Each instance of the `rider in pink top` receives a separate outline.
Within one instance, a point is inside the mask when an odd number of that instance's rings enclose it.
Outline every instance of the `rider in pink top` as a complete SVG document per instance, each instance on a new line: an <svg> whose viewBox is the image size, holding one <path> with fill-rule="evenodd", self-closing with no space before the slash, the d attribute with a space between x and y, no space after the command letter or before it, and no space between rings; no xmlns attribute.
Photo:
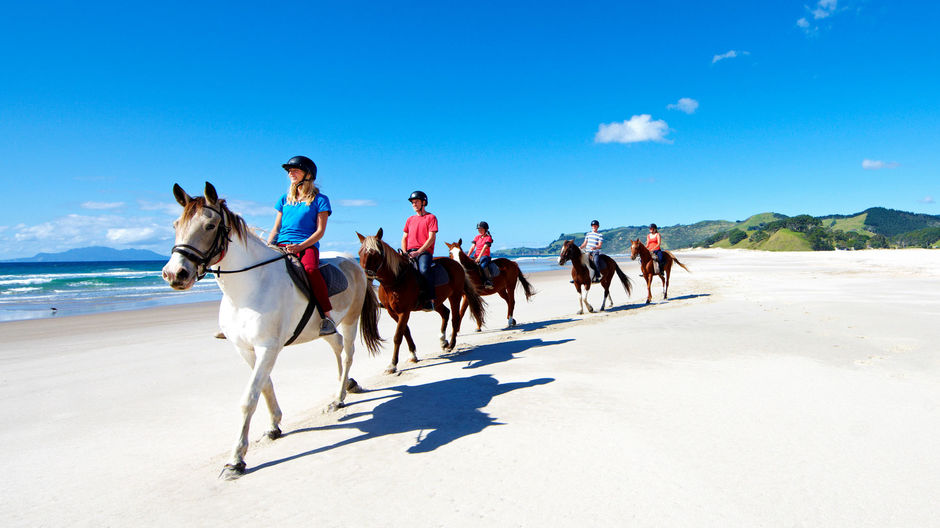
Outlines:
<svg viewBox="0 0 940 528"><path fill-rule="evenodd" d="M488 266L490 262L490 248L493 242L493 238L488 230L488 222L482 221L477 224L477 228L479 233L473 240L473 246L468 254L471 257L478 263L481 269L484 281L483 283L484 287L491 288L492 284Z"/></svg>
<svg viewBox="0 0 940 528"><path fill-rule="evenodd" d="M663 257L661 247L661 236L658 232L658 228L654 222L649 228L650 232L648 235L646 244L647 248L657 260L662 267Z"/></svg>

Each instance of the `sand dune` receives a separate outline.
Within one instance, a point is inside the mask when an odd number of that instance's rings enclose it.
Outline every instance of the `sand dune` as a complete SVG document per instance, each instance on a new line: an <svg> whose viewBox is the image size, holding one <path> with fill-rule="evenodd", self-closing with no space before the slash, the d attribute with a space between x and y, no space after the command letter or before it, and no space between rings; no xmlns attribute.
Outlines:
<svg viewBox="0 0 940 528"><path fill-rule="evenodd" d="M284 349L272 375L284 414L283 439L253 442L247 454L249 473L234 483L215 479L236 437L240 414L236 405L249 371L228 343L211 338L217 327L215 303L65 318L0 323L0 433L6 477L0 483L0 513L6 526L136 526L264 524L296 526L568 526L602 522L623 526L937 526L940 459L936 445L940 427L940 250L798 253L697 250L678 253L693 272L676 271L667 302L654 282L654 304L644 307L645 292L635 263L621 262L637 288L629 300L619 285L612 289L615 307L607 313L576 316L577 297L565 271L532 274L537 296L516 306L517 329L501 331L506 305L489 296L488 327L477 335L467 319L456 353L442 356L437 340L438 315L421 313L411 319L421 361L395 376L382 375L391 347L374 359L360 346L351 373L367 390L348 397L346 409L324 414L334 388L335 360L324 342ZM251 438L259 439L268 419L263 404L255 415ZM384 313L380 325L383 337L392 337L392 322ZM599 290L589 300L599 306Z"/></svg>

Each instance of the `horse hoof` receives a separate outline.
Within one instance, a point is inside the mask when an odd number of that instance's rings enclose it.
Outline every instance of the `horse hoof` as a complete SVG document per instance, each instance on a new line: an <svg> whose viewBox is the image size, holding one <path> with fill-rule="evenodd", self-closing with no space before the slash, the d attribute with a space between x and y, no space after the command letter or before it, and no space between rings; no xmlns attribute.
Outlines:
<svg viewBox="0 0 940 528"><path fill-rule="evenodd" d="M276 427L271 430L267 431L265 434L266 437L271 440L275 440L281 437L282 435L282 431L278 428L280 427Z"/></svg>
<svg viewBox="0 0 940 528"><path fill-rule="evenodd" d="M219 475L219 479L230 481L238 479L245 474L246 466L244 462L239 463L234 465L230 464L225 465Z"/></svg>
<svg viewBox="0 0 940 528"><path fill-rule="evenodd" d="M397 372L397 368L395 367L387 367L389 368L385 369L384 374L388 374L389 375L394 374Z"/></svg>
<svg viewBox="0 0 940 528"><path fill-rule="evenodd" d="M328 412L334 412L346 406L345 405L344 403L339 401L334 401L328 406L327 411Z"/></svg>
<svg viewBox="0 0 940 528"><path fill-rule="evenodd" d="M477 328L476 330L475 328L475 332L481 332L482 330L481 328Z"/></svg>
<svg viewBox="0 0 940 528"><path fill-rule="evenodd" d="M415 364L419 362L420 361L416 358L412 358L408 360L411 363Z"/></svg>
<svg viewBox="0 0 940 528"><path fill-rule="evenodd" d="M515 319L513 318L514 319L510 319L508 325L510 326L508 327L513 327L517 325L517 323Z"/></svg>
<svg viewBox="0 0 940 528"><path fill-rule="evenodd" d="M352 378L348 378L347 382L346 387L347 392L352 393L361 393L362 389L360 385Z"/></svg>

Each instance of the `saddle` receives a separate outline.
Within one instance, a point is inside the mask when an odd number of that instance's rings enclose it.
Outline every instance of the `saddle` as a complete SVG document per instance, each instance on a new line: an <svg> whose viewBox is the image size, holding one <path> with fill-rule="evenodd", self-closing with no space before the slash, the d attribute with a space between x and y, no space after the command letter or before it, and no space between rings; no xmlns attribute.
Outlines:
<svg viewBox="0 0 940 528"><path fill-rule="evenodd" d="M348 288L348 281L346 277L338 267L328 262L321 262L319 270L327 285L328 295L331 297L344 291ZM291 255L285 260L288 273L297 287L302 291L309 301L315 302L307 273L301 263L300 258L295 255Z"/></svg>
<svg viewBox="0 0 940 528"><path fill-rule="evenodd" d="M447 284L450 280L449 275L444 267L432 262L428 274L430 277L432 285L435 287L441 286ZM411 264L414 270L420 274L416 261L412 260Z"/></svg>
<svg viewBox="0 0 940 528"><path fill-rule="evenodd" d="M490 276L488 277L493 278L497 277L500 273L500 269L494 261L490 261L486 267L485 271ZM482 266L480 265L481 271L484 271Z"/></svg>

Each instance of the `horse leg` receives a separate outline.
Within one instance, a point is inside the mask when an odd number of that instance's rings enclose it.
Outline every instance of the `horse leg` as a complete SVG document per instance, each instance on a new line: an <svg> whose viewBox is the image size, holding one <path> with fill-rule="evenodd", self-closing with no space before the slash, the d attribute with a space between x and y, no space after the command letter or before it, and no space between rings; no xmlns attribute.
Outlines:
<svg viewBox="0 0 940 528"><path fill-rule="evenodd" d="M591 305L588 300L588 294L590 289L590 285L585 285L585 288L583 292L582 299L583 304L589 313L593 313L595 308Z"/></svg>
<svg viewBox="0 0 940 528"><path fill-rule="evenodd" d="M358 317L352 322L342 324L343 347L342 364L338 355L337 362L340 379L345 379L345 385L347 393L358 393L363 390L359 385L349 374L355 351L355 341L357 334ZM345 368L345 375L343 372Z"/></svg>
<svg viewBox="0 0 940 528"><path fill-rule="evenodd" d="M507 328L510 328L516 325L516 322L513 317L514 305L514 295L513 290L506 288L508 289L501 290L497 292L500 297L507 303Z"/></svg>
<svg viewBox="0 0 940 528"><path fill-rule="evenodd" d="M264 435L271 439L278 439L281 435L281 431L279 428L279 424L282 418L282 412L276 398L273 386L273 381L268 377L262 391L271 420L271 427ZM239 353L249 366L250 368L254 368L256 360L254 350L250 347L236 347Z"/></svg>
<svg viewBox="0 0 940 528"><path fill-rule="evenodd" d="M435 302L435 311L441 316L442 320L440 332L440 337L439 337L442 350L446 350L447 348L446 330L448 323L448 318L450 315L450 311L444 304L443 299L439 304ZM454 311L455 311L455 316L459 314L459 303Z"/></svg>
<svg viewBox="0 0 940 528"><path fill-rule="evenodd" d="M651 273L645 276L646 281L647 285L648 295L646 302L646 304L650 304L651 302L651 285L653 278L652 271Z"/></svg>
<svg viewBox="0 0 940 528"><path fill-rule="evenodd" d="M392 374L396 373L400 347L404 333L407 329L407 322L410 316L410 312L404 312L396 316L397 323L396 332L393 341L393 351L391 363L384 372L387 374ZM412 344L409 338L409 347Z"/></svg>
<svg viewBox="0 0 940 528"><path fill-rule="evenodd" d="M269 377L281 347L267 347L255 346L255 352L257 358L254 364L251 380L246 388L241 401L241 407L243 422L240 433L229 462L224 467L219 477L228 480L236 479L244 474L246 468L244 459L248 446L248 436L251 418L257 406L258 400L265 385L270 383Z"/></svg>
<svg viewBox="0 0 940 528"><path fill-rule="evenodd" d="M454 293L452 293L449 300L450 304L453 309L451 315L451 322L452 332L450 341L447 349L451 351L455 348L456 338L460 328L462 319L456 307L458 306L463 295L460 291L455 289Z"/></svg>
<svg viewBox="0 0 940 528"><path fill-rule="evenodd" d="M354 345L351 339L347 339L345 333L349 330L348 325L344 325L344 334L335 333L324 337L333 350L337 362L339 387L334 401L328 406L327 411L334 411L343 407L345 398L348 388L347 381L352 362L354 350Z"/></svg>
<svg viewBox="0 0 940 528"><path fill-rule="evenodd" d="M411 356L410 362L417 363L418 359L416 355L416 346L413 340L411 335L410 328L406 326L404 333L404 337L408 345Z"/></svg>
<svg viewBox="0 0 940 528"><path fill-rule="evenodd" d="M660 277L663 283L663 298L664 300L668 298L668 288L669 278L669 274L668 272L666 273Z"/></svg>

